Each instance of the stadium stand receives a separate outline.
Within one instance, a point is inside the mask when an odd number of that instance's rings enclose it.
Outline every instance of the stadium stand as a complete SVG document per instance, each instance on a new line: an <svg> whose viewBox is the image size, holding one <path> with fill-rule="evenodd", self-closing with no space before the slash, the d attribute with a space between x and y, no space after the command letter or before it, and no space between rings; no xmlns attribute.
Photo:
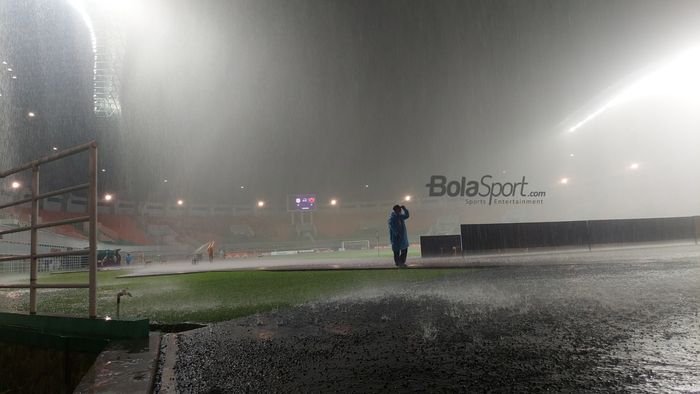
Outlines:
<svg viewBox="0 0 700 394"><path fill-rule="evenodd" d="M320 244L330 245L345 240L369 240L382 243L387 243L387 220L392 203L367 202L350 204L342 207L322 208L304 214L304 220L293 219L288 211L269 209L262 212L251 209L246 210L236 206L182 209L172 209L163 204L120 202L119 209L103 206L98 216L99 241L119 245L167 246L185 246L196 247L212 240L228 250L247 245ZM417 202L411 204L411 218L408 223L410 240L416 243L421 235L459 234L460 223L469 223L462 208ZM63 203L57 202L40 210L40 221L56 221L84 215L79 206L73 203L79 199L71 196ZM84 224L55 227L53 231L57 234L76 239L85 240L87 232ZM27 222L29 218L29 207L20 207L4 218Z"/></svg>
<svg viewBox="0 0 700 394"><path fill-rule="evenodd" d="M152 243L152 241L144 231L143 227L139 223L137 219L126 215L104 214L100 214L98 217L98 221L102 228L103 232L107 233L107 229L111 232L110 235L116 237L116 240L120 242L137 244L142 245L147 245Z"/></svg>

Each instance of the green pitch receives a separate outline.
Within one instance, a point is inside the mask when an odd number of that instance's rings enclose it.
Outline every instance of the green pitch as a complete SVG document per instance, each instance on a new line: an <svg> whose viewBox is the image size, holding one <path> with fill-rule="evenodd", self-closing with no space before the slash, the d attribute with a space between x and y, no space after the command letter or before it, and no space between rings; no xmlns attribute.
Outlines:
<svg viewBox="0 0 700 394"><path fill-rule="evenodd" d="M252 314L314 301L322 301L370 289L382 288L385 292L394 287L398 290L414 284L467 272L463 269L416 269L400 270L377 270L298 271L290 272L258 271L210 272L192 274L126 278L116 278L125 271L108 271L98 272L98 315L116 317L116 294L123 289L127 289L133 297L122 297L121 308L121 318L149 318L152 322L165 323L197 322L202 323L222 321ZM54 313L87 316L87 289L61 289L57 290L38 290L38 314ZM26 313L28 309L28 291L2 290L0 294L0 311ZM62 282L87 282L87 273L64 274L40 276L39 283Z"/></svg>

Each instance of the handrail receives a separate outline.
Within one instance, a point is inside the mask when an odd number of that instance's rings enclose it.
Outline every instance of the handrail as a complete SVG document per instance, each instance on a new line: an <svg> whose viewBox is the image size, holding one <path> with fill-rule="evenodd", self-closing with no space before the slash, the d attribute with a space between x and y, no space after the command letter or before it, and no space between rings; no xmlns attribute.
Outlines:
<svg viewBox="0 0 700 394"><path fill-rule="evenodd" d="M81 216L74 218L68 219L51 222L42 223L31 226L20 227L12 229L0 231L0 236L2 235L32 230L33 229L41 229L50 227L54 227L63 225L67 225L84 222L88 222L91 218L88 216Z"/></svg>
<svg viewBox="0 0 700 394"><path fill-rule="evenodd" d="M10 207L27 203L32 201L32 197L28 197L23 199L0 205L0 209L2 209Z"/></svg>
<svg viewBox="0 0 700 394"><path fill-rule="evenodd" d="M37 195L35 199L39 200L52 197L58 195L66 194L72 192L81 190L88 189L90 185L89 183L85 183L48 192ZM2 209L27 203L35 200L31 196L23 199L14 201L0 205L0 209Z"/></svg>
<svg viewBox="0 0 700 394"><path fill-rule="evenodd" d="M7 285L0 284L0 288L41 288L45 289L60 288L89 288L89 283L54 283L52 284L35 284L33 287L29 284L5 284Z"/></svg>
<svg viewBox="0 0 700 394"><path fill-rule="evenodd" d="M81 184L60 189L49 192L43 193L36 196L37 200L43 199L72 192L81 190L88 189L90 185L89 183Z"/></svg>
<svg viewBox="0 0 700 394"><path fill-rule="evenodd" d="M0 285L0 288L29 288L29 314L36 315L37 297L36 290L42 288L88 288L88 306L90 318L96 318L96 296L97 222L97 145L95 140L33 161L11 170L0 172L0 179L16 173L31 169L32 175L30 187L32 197L0 205L0 209L31 202L31 222L29 226L24 226L2 231L0 235L15 233L25 231L30 231L30 251L28 255L0 257L0 262L30 259L30 280L28 285L11 284L7 285ZM89 150L88 176L90 182L39 194L39 166L72 155L85 151ZM65 283L43 284L37 283L38 275L38 259L43 258L68 256L73 255L88 255L89 283ZM73 224L82 222L89 222L88 238L89 246L88 250L73 250L45 253L37 253L38 239L38 229ZM87 216L82 216L45 223L38 223L39 217L39 200L88 188L88 197Z"/></svg>
<svg viewBox="0 0 700 394"><path fill-rule="evenodd" d="M30 226L22 226L24 227L19 227L12 229L0 231L0 236L14 233L27 231L31 230L32 227Z"/></svg>
<svg viewBox="0 0 700 394"><path fill-rule="evenodd" d="M91 148L96 148L97 146L95 140L90 142L72 147L60 152L29 162L19 167L9 170L0 172L0 179L16 173L34 168L42 164L44 164L87 150Z"/></svg>
<svg viewBox="0 0 700 394"><path fill-rule="evenodd" d="M82 216L63 220L61 220L51 222L41 223L34 226L37 229L60 226L63 225L67 225L90 221L90 216Z"/></svg>

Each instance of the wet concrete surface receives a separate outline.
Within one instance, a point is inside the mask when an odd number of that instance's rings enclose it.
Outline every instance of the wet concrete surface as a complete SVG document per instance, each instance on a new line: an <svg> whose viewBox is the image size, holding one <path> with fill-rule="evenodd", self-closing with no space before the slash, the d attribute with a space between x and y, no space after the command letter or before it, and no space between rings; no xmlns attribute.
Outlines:
<svg viewBox="0 0 700 394"><path fill-rule="evenodd" d="M152 332L148 338L129 340L116 341L112 343L99 355L90 369L85 375L73 393L147 393L151 391L154 384L155 374L160 346L160 333Z"/></svg>
<svg viewBox="0 0 700 394"><path fill-rule="evenodd" d="M327 301L221 323L177 335L178 350L173 366L177 391L189 393L250 392L396 392L430 391L467 392L475 391L518 392L699 392L700 384L700 260L695 252L668 250L663 256L640 252L613 262L560 259L560 263L505 265L470 270L406 288L368 288Z"/></svg>

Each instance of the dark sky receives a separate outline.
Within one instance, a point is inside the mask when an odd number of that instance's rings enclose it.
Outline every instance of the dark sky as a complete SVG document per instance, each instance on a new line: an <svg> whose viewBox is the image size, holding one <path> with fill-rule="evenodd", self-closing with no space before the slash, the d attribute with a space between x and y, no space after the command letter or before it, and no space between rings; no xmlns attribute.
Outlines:
<svg viewBox="0 0 700 394"><path fill-rule="evenodd" d="M408 193L424 195L429 174L479 176L485 173L524 173L543 182L558 175L558 159L548 156L566 121L623 78L687 46L700 44L700 1L418 1L258 0L254 1L153 1L142 7L140 22L123 27L126 47L122 79L123 117L111 125L78 119L87 115L75 110L65 118L79 126L89 123L108 152L105 165L115 170L108 186L135 196L162 196L160 180L169 178L168 192L203 201L242 202L257 198L280 199L288 193L309 192L349 199L392 199ZM3 48L30 50L23 41L41 34L35 30L57 31L40 50L16 54L30 68L72 87L41 85L32 93L44 96L48 107L69 97L85 97L85 85L68 81L91 66L81 18L49 1L34 7L14 8L13 22L20 12L31 24L10 24L13 41L3 40ZM57 53L79 54L74 63L46 66ZM57 100L50 91L57 89L65 93Z"/></svg>

